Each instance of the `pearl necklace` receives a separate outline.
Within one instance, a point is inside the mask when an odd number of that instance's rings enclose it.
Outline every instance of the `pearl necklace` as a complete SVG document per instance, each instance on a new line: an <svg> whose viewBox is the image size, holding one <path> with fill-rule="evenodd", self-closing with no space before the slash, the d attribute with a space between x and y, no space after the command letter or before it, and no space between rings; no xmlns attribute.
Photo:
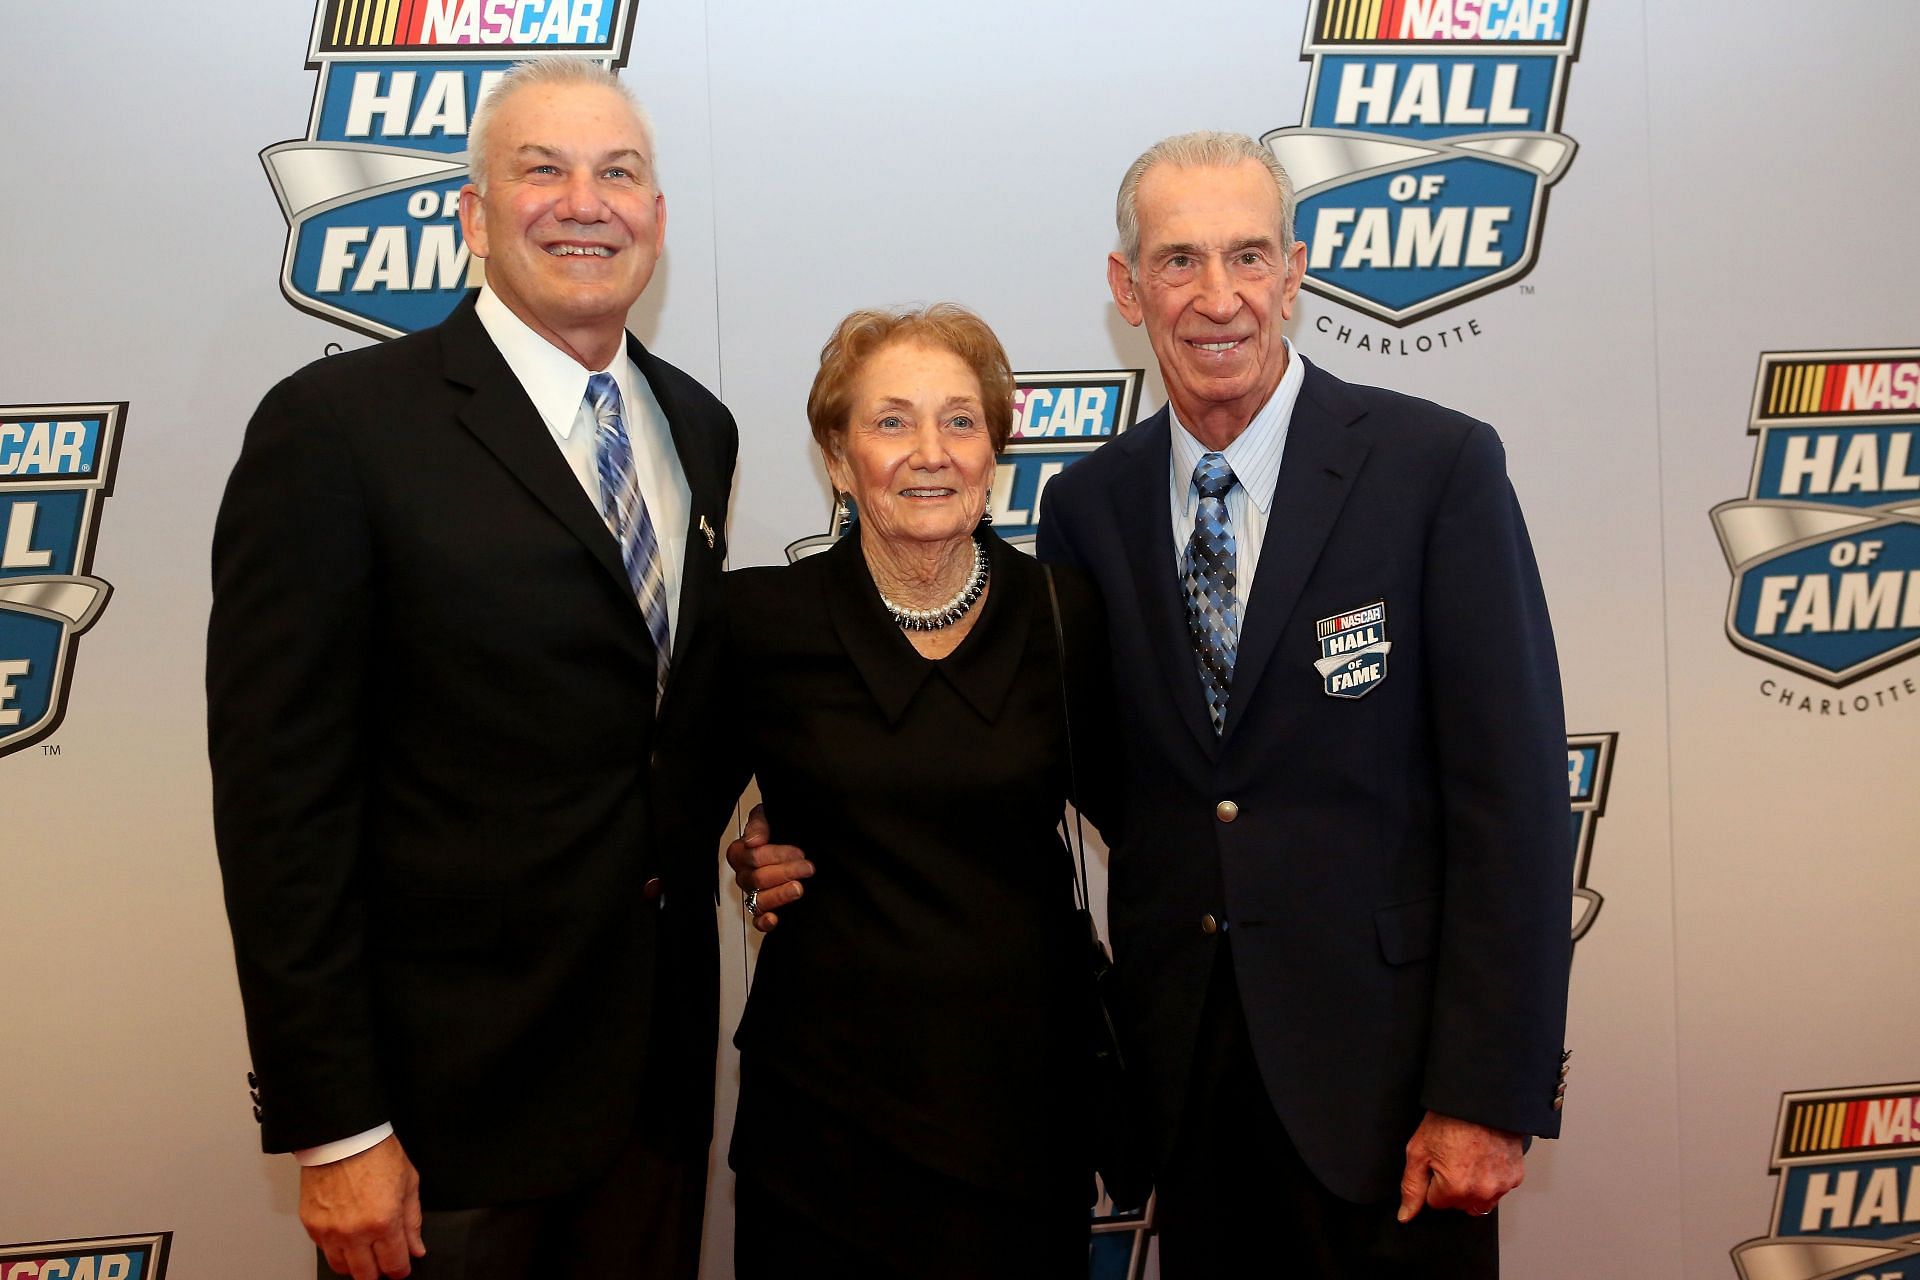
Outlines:
<svg viewBox="0 0 1920 1280"><path fill-rule="evenodd" d="M882 602L896 624L905 631L933 631L950 626L966 615L983 593L987 585L989 573L988 559L983 543L976 538L973 545L974 561L971 574L958 593L944 605L930 609L916 609L899 606L881 594Z"/></svg>

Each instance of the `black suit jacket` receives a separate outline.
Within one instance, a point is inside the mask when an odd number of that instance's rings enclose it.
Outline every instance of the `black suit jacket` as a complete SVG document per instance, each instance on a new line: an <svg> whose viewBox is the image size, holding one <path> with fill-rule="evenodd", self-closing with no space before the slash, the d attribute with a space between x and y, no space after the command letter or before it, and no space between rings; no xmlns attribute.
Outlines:
<svg viewBox="0 0 1920 1280"><path fill-rule="evenodd" d="M708 638L724 551L723 530L738 436L730 414L703 388L629 339L629 352L665 410L691 494L690 522L669 684L656 715L654 651L611 535L468 301L438 328L308 366L271 390L251 422L216 523L207 683L216 829L267 1151L285 1151L339 1139L391 1119L436 1208L489 1203L562 1191L611 1157L647 1108L674 1119L690 1148L707 1142L716 1011L712 861L721 812L707 812L689 742L719 667Z"/></svg>
<svg viewBox="0 0 1920 1280"><path fill-rule="evenodd" d="M1169 418L1164 410L1065 472L1046 489L1039 553L1092 571L1112 617L1140 620L1111 632L1128 762L1126 834L1113 853L1110 892L1117 1016L1147 1086L1162 1151L1174 1136L1213 958L1227 938L1253 1047L1275 1108L1304 1159L1329 1189L1354 1201L1394 1199L1407 1141L1425 1108L1522 1133L1553 1134L1570 949L1565 910L1570 891L1562 709L1554 648L1537 569L1493 430L1422 400L1345 383L1309 365L1290 428L1265 542L1243 621L1224 737L1212 733L1187 632L1168 515ZM1327 694L1315 622L1384 599L1387 677L1357 700ZM1227 923L1221 934L1202 931L1207 915Z"/></svg>

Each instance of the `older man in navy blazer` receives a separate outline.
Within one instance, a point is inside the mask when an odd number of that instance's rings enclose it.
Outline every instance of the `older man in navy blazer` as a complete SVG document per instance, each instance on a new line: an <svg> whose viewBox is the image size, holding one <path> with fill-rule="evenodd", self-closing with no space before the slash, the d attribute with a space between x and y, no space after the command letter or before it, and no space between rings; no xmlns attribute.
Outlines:
<svg viewBox="0 0 1920 1280"><path fill-rule="evenodd" d="M1286 176L1268 151L1239 134L1191 134L1158 143L1129 170L1118 199L1122 250L1108 259L1109 286L1125 320L1148 330L1171 404L1057 478L1046 491L1038 553L1093 572L1106 595L1121 691L1128 819L1111 864L1116 1017L1145 1091L1157 1158L1164 1275L1492 1276L1498 1273L1495 1204L1522 1179L1525 1136L1558 1132L1569 953L1563 710L1546 602L1497 436L1487 425L1419 399L1346 383L1309 364L1282 339L1305 269Z"/></svg>

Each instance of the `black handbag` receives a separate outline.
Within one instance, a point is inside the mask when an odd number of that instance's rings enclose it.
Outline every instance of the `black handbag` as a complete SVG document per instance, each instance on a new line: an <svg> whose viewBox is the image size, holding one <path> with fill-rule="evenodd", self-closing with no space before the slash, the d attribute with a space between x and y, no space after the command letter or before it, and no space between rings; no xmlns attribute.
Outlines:
<svg viewBox="0 0 1920 1280"><path fill-rule="evenodd" d="M1094 1163L1116 1212L1138 1210L1146 1203L1151 1187L1150 1165L1145 1153L1143 1113L1135 1097L1116 1029L1108 1007L1108 983L1113 964L1091 910L1071 725L1070 696L1066 676L1067 656L1059 601L1051 566L1042 565L1049 595L1059 667L1068 764L1069 799L1074 807L1074 822L1069 829L1063 816L1061 825L1075 858L1076 914L1085 930L1092 981L1088 1031L1091 1061L1089 1081L1095 1104L1093 1129Z"/></svg>

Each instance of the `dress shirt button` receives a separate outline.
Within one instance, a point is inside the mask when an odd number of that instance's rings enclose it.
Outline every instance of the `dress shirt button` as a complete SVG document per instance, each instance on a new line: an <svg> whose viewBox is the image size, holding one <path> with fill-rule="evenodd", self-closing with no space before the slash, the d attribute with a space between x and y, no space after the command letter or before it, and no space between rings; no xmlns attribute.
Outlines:
<svg viewBox="0 0 1920 1280"><path fill-rule="evenodd" d="M1209 913L1203 915L1200 921L1200 927L1203 934L1210 935L1217 934L1220 930L1220 922L1213 914Z"/></svg>
<svg viewBox="0 0 1920 1280"><path fill-rule="evenodd" d="M662 879L656 876L646 880L643 886L643 897L649 900L659 899L664 890L664 884Z"/></svg>
<svg viewBox="0 0 1920 1280"><path fill-rule="evenodd" d="M1239 810L1237 803L1231 800L1221 800L1216 806L1216 816L1221 822L1230 823L1237 818Z"/></svg>

